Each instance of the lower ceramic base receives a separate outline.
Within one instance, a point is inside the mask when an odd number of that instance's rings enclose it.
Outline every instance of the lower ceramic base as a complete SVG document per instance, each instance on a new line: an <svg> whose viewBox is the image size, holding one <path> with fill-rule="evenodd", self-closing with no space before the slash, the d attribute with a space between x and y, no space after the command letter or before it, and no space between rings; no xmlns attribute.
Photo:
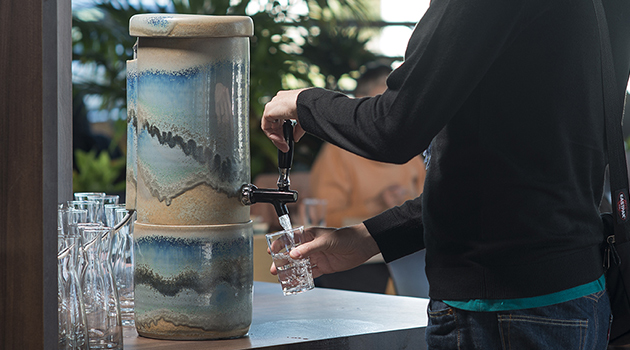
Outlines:
<svg viewBox="0 0 630 350"><path fill-rule="evenodd" d="M134 239L134 301L135 325L139 335L152 338L190 340L235 338L247 334L252 318L253 284L252 223L245 224L184 226L135 224Z"/></svg>

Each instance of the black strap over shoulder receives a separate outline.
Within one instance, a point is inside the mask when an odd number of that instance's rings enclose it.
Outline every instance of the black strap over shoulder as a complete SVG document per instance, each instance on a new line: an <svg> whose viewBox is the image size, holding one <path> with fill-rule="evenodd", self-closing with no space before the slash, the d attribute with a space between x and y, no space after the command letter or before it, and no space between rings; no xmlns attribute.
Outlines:
<svg viewBox="0 0 630 350"><path fill-rule="evenodd" d="M628 189L628 175L621 122L623 115L623 98L617 95L617 83L614 72L614 65L608 26L602 0L593 0L597 18L600 35L602 76L604 109L606 129L606 148L608 157L613 211L612 215L603 214L604 224L608 227L613 226L612 232L604 232L605 241L604 264L607 268L606 275L606 286L610 300L611 310L613 316L609 334L610 340L609 349L615 349L624 348L630 341L630 245L628 225L630 221Z"/></svg>
<svg viewBox="0 0 630 350"><path fill-rule="evenodd" d="M609 31L602 0L593 0L598 21L600 36L603 93L605 124L606 122L606 147L608 156L611 190L611 203L613 208L615 241L620 243L630 240L628 233L630 228L630 198L628 192L628 179L625 148L621 123L623 115L623 96L617 96L617 83L614 72L614 64Z"/></svg>

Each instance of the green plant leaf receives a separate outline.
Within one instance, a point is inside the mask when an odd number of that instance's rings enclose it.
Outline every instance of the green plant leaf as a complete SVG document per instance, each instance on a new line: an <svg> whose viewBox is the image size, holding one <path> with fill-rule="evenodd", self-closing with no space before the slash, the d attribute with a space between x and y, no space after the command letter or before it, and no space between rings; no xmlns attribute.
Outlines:
<svg viewBox="0 0 630 350"><path fill-rule="evenodd" d="M73 77L74 96L97 95L102 99L101 110L126 109L126 61L132 58L135 39L128 34L129 19L135 14L152 12L163 13L171 11L183 14L248 15L254 20L254 35L251 39L250 62L250 132L252 167L252 177L261 172L276 172L277 154L274 147L259 128L260 120L265 105L279 90L298 87L317 86L310 72L317 71L324 76L326 87L335 88L340 77L344 74L358 69L376 57L365 49L366 38L360 34L365 31L360 25L372 17L366 0L314 0L281 2L272 0L258 2L250 7L250 0L171 0L165 4L148 8L142 1L130 3L126 0L97 0L92 7L73 12L73 61L82 63L89 69L85 75ZM322 141L315 138L305 138L300 143L301 151L295 154L295 160L306 167L310 166ZM91 183L83 174L83 169L75 176L77 183ZM102 174L100 182L115 176ZM96 155L90 161L103 165ZM306 12L295 10L306 4ZM117 144L121 134L115 134L114 140ZM342 23L354 23L352 26ZM252 9L259 9L252 14Z"/></svg>
<svg viewBox="0 0 630 350"><path fill-rule="evenodd" d="M122 158L112 159L106 151L103 151L98 154L93 150L86 152L79 149L74 151L77 170L73 171L73 192L97 192L116 193L124 190L126 184L124 180L119 180L124 172L125 168L125 160Z"/></svg>

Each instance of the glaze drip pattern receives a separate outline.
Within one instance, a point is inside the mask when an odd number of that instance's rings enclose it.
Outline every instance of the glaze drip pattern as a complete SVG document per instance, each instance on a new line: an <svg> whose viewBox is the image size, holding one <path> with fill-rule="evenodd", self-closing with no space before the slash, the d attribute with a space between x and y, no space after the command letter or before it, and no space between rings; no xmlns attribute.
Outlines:
<svg viewBox="0 0 630 350"><path fill-rule="evenodd" d="M127 61L127 123L127 156L126 179L126 205L128 209L136 209L137 183L137 109L137 59Z"/></svg>
<svg viewBox="0 0 630 350"><path fill-rule="evenodd" d="M182 327L199 329L195 332L212 332L214 337L222 337L221 332L225 330L241 329L248 326L251 321L251 315L253 284L253 263L251 259L253 244L246 226L235 229L231 232L212 232L212 226L207 226L208 234L197 237L191 237L187 234L180 237L168 235L168 232L143 235L134 240L134 247L136 254L135 282L136 302L136 325L141 333L149 328L153 333L172 327ZM199 236L199 232L193 234Z"/></svg>
<svg viewBox="0 0 630 350"><path fill-rule="evenodd" d="M248 270L251 266L249 257L242 254L252 249L248 239L244 237L231 240L207 240L184 238L176 238L165 236L146 236L137 240L138 251L145 257L154 257L154 259L166 255L178 257L178 264L181 269L175 270L152 262L151 266L144 264L136 264L134 280L136 284L143 284L149 286L159 293L165 296L174 296L186 289L191 290L199 294L210 293L215 286L223 283L239 289L248 287L251 283L245 277L250 274ZM212 258L212 263L202 264L201 270L197 265L205 259L206 263ZM163 260L167 262L170 258Z"/></svg>
<svg viewBox="0 0 630 350"><path fill-rule="evenodd" d="M156 138L161 145L165 145L171 148L178 146L186 156L190 156L195 160L201 164L207 164L210 172L217 175L220 181L226 182L239 176L238 172L229 156L224 159L218 154L212 154L211 150L200 146L193 140L184 141L182 137L171 132L161 132L157 126L145 124L143 127L151 136ZM212 187L221 192L225 192L230 196L236 195L211 185Z"/></svg>
<svg viewBox="0 0 630 350"><path fill-rule="evenodd" d="M240 62L224 61L173 71L151 69L141 70L138 75L138 112L137 121L138 173L151 195L169 206L174 198L203 183L230 198L238 196L240 187L250 181L249 164L249 135L246 105L248 93L244 79L247 66Z"/></svg>

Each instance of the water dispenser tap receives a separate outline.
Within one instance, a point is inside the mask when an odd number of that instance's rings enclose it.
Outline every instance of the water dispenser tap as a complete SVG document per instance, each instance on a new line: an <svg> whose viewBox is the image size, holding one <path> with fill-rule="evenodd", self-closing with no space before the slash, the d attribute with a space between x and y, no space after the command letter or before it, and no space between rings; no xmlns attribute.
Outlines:
<svg viewBox="0 0 630 350"><path fill-rule="evenodd" d="M284 137L288 145L289 145L289 149L286 153L278 150L278 160L279 178L277 183L278 189L283 190L289 189L290 185L289 173L292 166L294 149L294 145L293 128L294 128L293 121L289 120L285 120L283 124L283 131Z"/></svg>
<svg viewBox="0 0 630 350"><path fill-rule="evenodd" d="M290 190L290 182L289 175L293 160L294 139L293 136L293 122L290 120L285 120L283 124L283 131L284 137L289 146L289 150L285 153L278 150L278 161L279 177L277 183L277 189L260 189L252 184L246 184L241 187L241 203L245 205L250 205L256 203L272 203L279 218L289 213L285 203L293 203L297 201L298 197L298 192L294 190Z"/></svg>

